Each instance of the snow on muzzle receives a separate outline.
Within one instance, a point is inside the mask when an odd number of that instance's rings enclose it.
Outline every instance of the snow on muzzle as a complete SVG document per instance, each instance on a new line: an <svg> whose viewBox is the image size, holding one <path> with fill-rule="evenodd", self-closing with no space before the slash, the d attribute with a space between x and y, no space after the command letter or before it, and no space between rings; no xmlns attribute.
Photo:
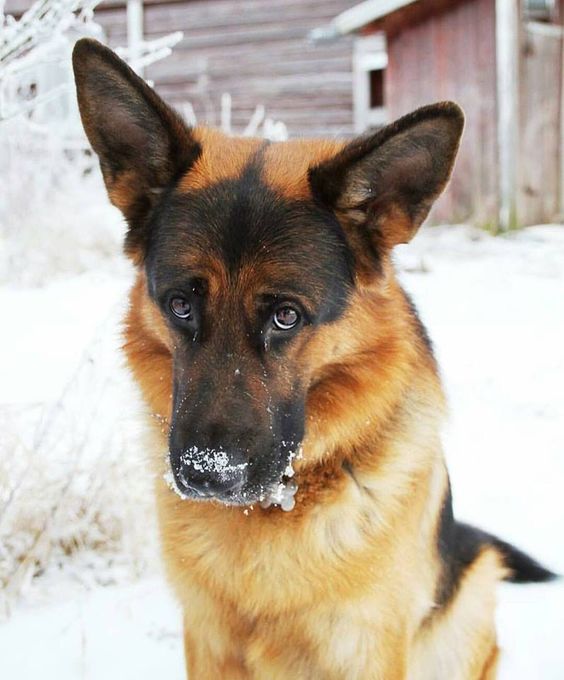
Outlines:
<svg viewBox="0 0 564 680"><path fill-rule="evenodd" d="M194 445L184 450L180 455L171 455L171 466L175 482L180 492L189 496L202 497L220 497L236 494L243 486L247 479L247 457L244 451L235 449L229 451L219 448L202 448Z"/></svg>
<svg viewBox="0 0 564 680"><path fill-rule="evenodd" d="M275 469L268 479L261 481L249 479L253 463L243 459L244 452L236 451L240 458L234 458L233 453L221 448L204 448L193 445L178 454L171 452L165 457L170 466L164 477L170 489L183 499L203 500L214 499L229 505L240 505L253 507L253 503L257 503L264 509L274 506L280 507L284 511L291 511L295 505L295 497L298 487L294 479L293 459L302 457L301 448L290 442L282 441L282 449L291 447L284 457L286 461L285 466L276 473Z"/></svg>

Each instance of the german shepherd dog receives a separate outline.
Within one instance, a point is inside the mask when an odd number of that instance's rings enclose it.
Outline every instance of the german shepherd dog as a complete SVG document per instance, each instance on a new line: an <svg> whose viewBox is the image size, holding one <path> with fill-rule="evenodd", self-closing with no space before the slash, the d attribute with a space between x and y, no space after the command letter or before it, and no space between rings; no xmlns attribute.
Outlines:
<svg viewBox="0 0 564 680"><path fill-rule="evenodd" d="M151 414L160 414L165 431L155 423L151 442L162 549L170 580L183 609L187 672L191 680L475 680L495 677L498 653L494 623L495 588L498 580L545 581L554 575L513 546L453 518L450 487L439 435L444 416L444 397L429 338L409 298L398 283L390 258L394 245L410 241L449 179L463 128L463 115L457 104L445 102L423 107L373 134L347 142L299 140L271 144L259 139L230 137L212 129L189 127L155 92L110 50L93 40L79 40L73 58L80 112L87 136L98 157L111 202L122 211L129 226L124 247L137 269L125 325L125 353Z"/></svg>

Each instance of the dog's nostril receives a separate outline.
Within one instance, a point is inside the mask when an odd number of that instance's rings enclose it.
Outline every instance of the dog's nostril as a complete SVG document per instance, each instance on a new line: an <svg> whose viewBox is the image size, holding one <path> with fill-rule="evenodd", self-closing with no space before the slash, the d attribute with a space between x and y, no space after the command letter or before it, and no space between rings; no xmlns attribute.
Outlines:
<svg viewBox="0 0 564 680"><path fill-rule="evenodd" d="M185 485L185 490L189 492L195 493L197 496L206 497L208 494L205 490L204 488L200 488L199 485L195 484L192 482L187 482L186 480Z"/></svg>
<svg viewBox="0 0 564 680"><path fill-rule="evenodd" d="M187 474L185 470L179 469L176 475L177 483L181 490L202 497L207 497L212 495L209 481L205 480L198 480L191 478L189 474Z"/></svg>
<svg viewBox="0 0 564 680"><path fill-rule="evenodd" d="M240 489L243 484L243 480L239 478L230 480L196 480L183 474L181 478L186 491L193 492L204 498L234 492Z"/></svg>

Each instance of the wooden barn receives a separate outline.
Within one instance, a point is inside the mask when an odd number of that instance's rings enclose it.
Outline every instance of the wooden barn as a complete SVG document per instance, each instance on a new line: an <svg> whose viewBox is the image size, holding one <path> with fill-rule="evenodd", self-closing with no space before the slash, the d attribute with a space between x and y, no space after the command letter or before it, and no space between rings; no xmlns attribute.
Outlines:
<svg viewBox="0 0 564 680"><path fill-rule="evenodd" d="M562 221L564 213L564 41L563 36L564 0L379 0L368 0L338 15L330 24L315 31L313 36L321 42L341 36L357 35L354 50L354 92L355 126L358 131L391 120L419 106L439 100L452 99L461 104L467 117L464 139L450 188L437 205L434 220L471 220L479 224L504 229L520 225Z"/></svg>
<svg viewBox="0 0 564 680"><path fill-rule="evenodd" d="M320 46L309 39L311 29L354 5L354 0L142 0L129 0L129 24L124 0L105 0L96 8L96 19L104 28L110 45L125 44L136 20L140 25L137 29L145 39L152 39L174 31L182 31L184 36L171 55L148 68L144 76L154 81L156 88L168 101L180 105L190 101L198 119L218 124L222 93L229 93L232 101L232 118L234 130L241 131L248 122L257 104L264 105L268 116L284 122L291 135L349 135L353 129L352 90L352 38ZM141 12L131 12L136 3Z"/></svg>
<svg viewBox="0 0 564 680"><path fill-rule="evenodd" d="M183 32L183 38L174 48L172 55L148 67L143 75L154 82L156 89L168 101L182 108L187 102L192 106L198 120L219 125L222 94L231 95L233 131L243 131L257 105L263 105L269 117L284 122L290 135L329 136L351 135L353 130L352 79L352 37L331 44L317 45L308 37L313 28L329 21L337 14L355 5L358 0L103 0L95 8L95 20L103 27L106 41L111 47L126 46L135 40L152 40L176 31ZM5 11L17 16L30 7L34 0L6 0Z"/></svg>
<svg viewBox="0 0 564 680"><path fill-rule="evenodd" d="M148 66L142 75L153 81L159 93L189 116L216 126L221 123L222 95L229 94L233 132L243 132L258 105L264 105L267 117L284 122L290 136L346 137L383 124L425 103L452 98L464 107L468 121L452 184L433 211L433 221L471 221L484 226L506 229L514 226L562 220L564 213L564 135L563 38L564 0L364 0L255 0L102 0L94 13L110 46L129 46L180 31L184 34L170 56ZM6 0L5 11L18 15L30 6L33 0Z"/></svg>

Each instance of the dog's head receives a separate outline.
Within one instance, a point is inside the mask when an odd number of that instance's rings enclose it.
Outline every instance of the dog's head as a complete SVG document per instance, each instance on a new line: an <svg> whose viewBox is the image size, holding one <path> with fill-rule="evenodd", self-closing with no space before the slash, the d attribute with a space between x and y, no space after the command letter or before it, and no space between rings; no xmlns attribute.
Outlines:
<svg viewBox="0 0 564 680"><path fill-rule="evenodd" d="M128 352L147 399L167 419L171 465L178 488L186 497L218 499L231 504L248 504L260 499L280 482L312 423L337 405L322 385L359 353L373 329L359 300L385 275L392 246L410 240L449 179L464 121L459 107L448 102L422 108L377 133L346 143L303 141L272 144L256 139L232 138L212 130L190 127L111 51L92 40L78 41L73 58L80 110L86 133L98 157L110 199L123 212L129 227L124 248L139 269L128 318Z"/></svg>

